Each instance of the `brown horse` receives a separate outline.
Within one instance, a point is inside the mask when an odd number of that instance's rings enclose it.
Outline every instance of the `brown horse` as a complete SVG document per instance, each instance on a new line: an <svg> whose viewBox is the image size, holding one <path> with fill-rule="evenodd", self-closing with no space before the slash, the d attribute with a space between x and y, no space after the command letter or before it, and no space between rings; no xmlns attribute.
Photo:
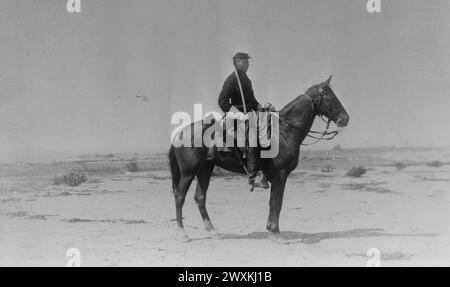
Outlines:
<svg viewBox="0 0 450 287"><path fill-rule="evenodd" d="M298 166L300 146L310 130L316 115L325 116L330 121L335 122L338 127L345 127L349 121L349 116L332 90L329 85L331 76L324 82L313 86L285 106L279 113L280 122L279 131L279 153L273 158L261 159L261 167L271 184L269 207L270 207L266 228L269 232L269 237L280 240L279 219L287 176ZM215 165L234 172L245 173L239 157L232 153L215 153L213 158L207 157L209 147L176 147L172 145L169 152L169 163L172 176L173 189L176 207L176 218L180 235L182 241L190 241L184 230L182 219L182 209L186 194L194 177L197 177L197 185L194 197L199 209L206 230L218 235L211 222L206 207L206 196L211 176ZM203 131L209 126L204 124Z"/></svg>

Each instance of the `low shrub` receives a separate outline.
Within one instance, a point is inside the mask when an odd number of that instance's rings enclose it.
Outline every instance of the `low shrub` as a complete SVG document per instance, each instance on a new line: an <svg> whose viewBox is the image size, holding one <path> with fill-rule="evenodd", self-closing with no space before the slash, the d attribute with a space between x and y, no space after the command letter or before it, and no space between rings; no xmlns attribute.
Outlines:
<svg viewBox="0 0 450 287"><path fill-rule="evenodd" d="M326 166L322 168L321 167L321 171L325 173L329 173L334 171L334 167L330 165L328 165Z"/></svg>
<svg viewBox="0 0 450 287"><path fill-rule="evenodd" d="M136 162L132 161L133 162L129 162L126 166L126 169L130 172L137 172L139 171L138 166Z"/></svg>
<svg viewBox="0 0 450 287"><path fill-rule="evenodd" d="M404 163L400 162L397 163L393 165L398 169L396 170L402 170L406 168L406 165Z"/></svg>
<svg viewBox="0 0 450 287"><path fill-rule="evenodd" d="M87 178L85 174L81 173L76 173L72 172L70 174L58 177L55 177L53 180L53 184L56 185L60 185L77 186L87 181Z"/></svg>
<svg viewBox="0 0 450 287"><path fill-rule="evenodd" d="M437 160L433 161L429 163L428 162L428 166L433 167L439 167L443 165L444 164L440 161Z"/></svg>
<svg viewBox="0 0 450 287"><path fill-rule="evenodd" d="M364 174L365 174L367 170L364 168L360 166L361 167L353 167L348 171L346 175L352 177L360 177Z"/></svg>

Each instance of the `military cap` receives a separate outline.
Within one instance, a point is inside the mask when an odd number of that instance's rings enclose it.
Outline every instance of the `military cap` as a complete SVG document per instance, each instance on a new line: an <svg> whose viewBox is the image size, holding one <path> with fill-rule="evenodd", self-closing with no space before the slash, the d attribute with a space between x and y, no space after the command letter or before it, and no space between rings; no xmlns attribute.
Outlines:
<svg viewBox="0 0 450 287"><path fill-rule="evenodd" d="M242 59L251 59L251 57L246 53L238 52L233 56L233 60Z"/></svg>

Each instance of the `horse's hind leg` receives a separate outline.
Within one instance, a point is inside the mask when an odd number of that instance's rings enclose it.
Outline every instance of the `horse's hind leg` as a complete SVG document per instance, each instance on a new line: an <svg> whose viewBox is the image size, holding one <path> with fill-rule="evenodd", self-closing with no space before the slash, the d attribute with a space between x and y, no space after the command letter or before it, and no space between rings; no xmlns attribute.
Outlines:
<svg viewBox="0 0 450 287"><path fill-rule="evenodd" d="M179 182L174 194L175 198L176 210L176 217L180 239L183 241L189 241L189 237L187 235L184 230L182 215L182 208L185 200L186 194L194 177L194 174L190 175L182 175Z"/></svg>
<svg viewBox="0 0 450 287"><path fill-rule="evenodd" d="M205 226L206 230L211 232L215 235L217 235L217 232L212 224L207 211L206 206L206 196L210 181L210 180L214 166L213 165L209 165L200 169L197 173L197 185L195 195L194 197L198 207Z"/></svg>

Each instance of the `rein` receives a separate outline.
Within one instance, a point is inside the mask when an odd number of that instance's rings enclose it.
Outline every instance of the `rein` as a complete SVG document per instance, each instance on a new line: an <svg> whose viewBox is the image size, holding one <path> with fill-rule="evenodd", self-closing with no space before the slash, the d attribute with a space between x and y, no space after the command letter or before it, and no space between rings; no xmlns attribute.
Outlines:
<svg viewBox="0 0 450 287"><path fill-rule="evenodd" d="M310 130L306 130L295 126L287 122L288 121L280 116L280 118L285 127L291 127L294 129L299 130L297 131L307 132L306 136L317 140L313 141L315 142L304 144L305 143L300 144L306 146L312 145L322 140L332 140L340 131L341 130L328 131L331 120L329 118L327 122L324 118L322 114L319 114L320 118L326 123L326 127L323 132L316 131ZM308 98L311 102L313 111L315 111L314 105L315 103L310 96L305 93L304 96ZM310 134L320 134L320 136L315 136Z"/></svg>

